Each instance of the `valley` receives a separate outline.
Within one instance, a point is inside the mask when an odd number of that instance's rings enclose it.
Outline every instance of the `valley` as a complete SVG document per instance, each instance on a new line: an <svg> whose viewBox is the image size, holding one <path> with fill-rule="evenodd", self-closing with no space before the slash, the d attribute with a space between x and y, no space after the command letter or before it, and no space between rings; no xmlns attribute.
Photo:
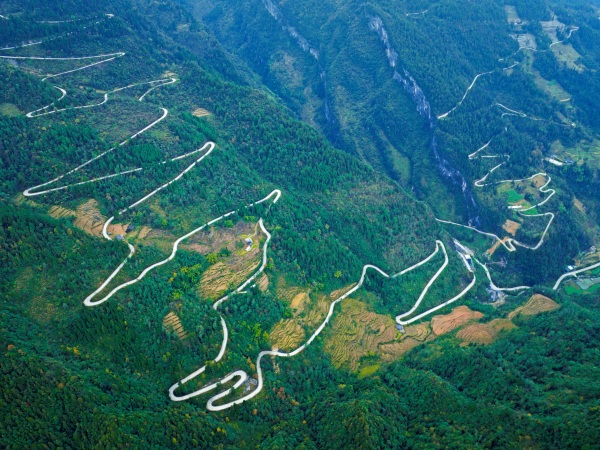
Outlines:
<svg viewBox="0 0 600 450"><path fill-rule="evenodd" d="M6 350L0 368L7 386L0 408L10 449L25 445L35 435L46 436L57 446L159 446L246 448L262 441L265 448L488 448L565 448L595 441L596 357L599 216L594 148L598 127L594 96L597 55L590 42L597 31L585 6L556 1L529 10L522 0L507 5L491 0L476 5L460 2L316 2L182 0L173 3L126 0L95 7L76 0L62 3L0 1L0 112L2 292L0 340ZM568 415L587 432L576 437L562 419ZM119 424L107 431L101 425L108 420Z"/></svg>

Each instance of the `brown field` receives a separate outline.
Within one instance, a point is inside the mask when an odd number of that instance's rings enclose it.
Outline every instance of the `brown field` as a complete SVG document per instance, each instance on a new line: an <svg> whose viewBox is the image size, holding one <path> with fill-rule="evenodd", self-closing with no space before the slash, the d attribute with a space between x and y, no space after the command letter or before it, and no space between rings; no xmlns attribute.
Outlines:
<svg viewBox="0 0 600 450"><path fill-rule="evenodd" d="M119 235L126 236L126 230L130 223L120 224L122 223L114 223L116 224L111 223L107 228L108 233L113 236ZM102 228L105 222L102 222L99 229L99 235L101 235ZM98 225L95 225L94 228L90 228L90 230L97 231L98 229ZM91 222L85 222L89 225ZM88 231L85 228L84 231ZM77 226L77 221L76 224Z"/></svg>
<svg viewBox="0 0 600 450"><path fill-rule="evenodd" d="M497 338L499 331L506 329L508 330L516 327L509 319L495 319L490 322L483 324L479 323L468 325L461 329L456 336L460 339L467 343L488 344L492 343Z"/></svg>
<svg viewBox="0 0 600 450"><path fill-rule="evenodd" d="M444 315L439 315L432 318L431 324L433 332L438 336L449 332L471 321L477 320L483 317L483 313L471 310L466 306L462 305L453 309L451 313Z"/></svg>
<svg viewBox="0 0 600 450"><path fill-rule="evenodd" d="M277 348L287 352L296 349L304 340L305 336L305 332L296 319L283 320L283 319L274 325L269 335L270 342L274 348Z"/></svg>
<svg viewBox="0 0 600 450"><path fill-rule="evenodd" d="M142 226L137 236L137 239L143 239L148 236L148 235L152 230L152 228L146 226Z"/></svg>
<svg viewBox="0 0 600 450"><path fill-rule="evenodd" d="M385 361L391 361L397 359L413 348L424 343L411 337L408 337L399 342L388 343L379 346L379 351L380 349L382 359Z"/></svg>
<svg viewBox="0 0 600 450"><path fill-rule="evenodd" d="M265 274L263 274L259 279L257 282L257 286L258 288L261 292L265 292L268 288L269 283L269 279L267 275Z"/></svg>
<svg viewBox="0 0 600 450"><path fill-rule="evenodd" d="M279 299L284 300L291 303L293 299L302 292L301 288L296 286L290 286L286 284L284 279L281 276L278 280L277 285L276 295L277 295Z"/></svg>
<svg viewBox="0 0 600 450"><path fill-rule="evenodd" d="M99 236L102 232L102 228L106 220L106 219L100 212L98 208L98 201L91 199L77 207L76 214L77 218L74 224L89 234ZM116 233L120 235L124 233Z"/></svg>
<svg viewBox="0 0 600 450"><path fill-rule="evenodd" d="M290 306L294 309L301 309L307 300L311 300L309 298L309 294L306 292L301 292L297 294L296 294L291 301L291 305Z"/></svg>
<svg viewBox="0 0 600 450"><path fill-rule="evenodd" d="M235 247L241 243L245 237L250 235L254 232L255 224L241 221L231 228L211 228L200 232L186 240L180 248L184 248L197 251L203 254L215 253L225 247L232 253L241 253L240 249ZM254 242L252 251L247 253L253 253L257 246L258 242L257 236L251 236Z"/></svg>
<svg viewBox="0 0 600 450"><path fill-rule="evenodd" d="M368 311L365 304L356 299L348 298L343 301L339 312L333 320L331 330L325 341L325 351L331 355L332 364L336 367L346 366L353 370L358 370L360 358L368 354L378 352L380 345L394 340L397 334L395 323L391 317L378 314Z"/></svg>
<svg viewBox="0 0 600 450"><path fill-rule="evenodd" d="M62 218L65 217L75 216L77 212L58 206L52 206L48 212L50 216L56 219Z"/></svg>
<svg viewBox="0 0 600 450"><path fill-rule="evenodd" d="M581 201L575 197L573 199L573 203L576 208L583 213L587 212L586 211L585 207Z"/></svg>
<svg viewBox="0 0 600 450"><path fill-rule="evenodd" d="M171 313L167 314L163 320L163 325L165 330L176 333L179 339L182 340L187 339L188 335L187 331L184 330L179 318L174 312L169 312Z"/></svg>
<svg viewBox="0 0 600 450"><path fill-rule="evenodd" d="M310 299L309 297L310 291L306 292L297 286L292 286L288 285L283 277L278 277L276 285L276 294L279 299L284 301L290 305L294 309L297 314L302 312L305 304L310 303Z"/></svg>
<svg viewBox="0 0 600 450"><path fill-rule="evenodd" d="M255 258L248 258L240 257L239 260L232 264L227 264L220 261L208 268L202 277L200 284L199 291L203 297L213 300L215 300L227 291L235 288L249 278L252 274L260 265L260 256L256 248L247 255Z"/></svg>
<svg viewBox="0 0 600 450"><path fill-rule="evenodd" d="M202 117L207 116L212 114L207 110L203 108L199 108L194 111L193 111L192 115L196 117Z"/></svg>
<svg viewBox="0 0 600 450"><path fill-rule="evenodd" d="M533 180L534 186L539 189L542 186L547 182L547 176L543 175L537 175Z"/></svg>
<svg viewBox="0 0 600 450"><path fill-rule="evenodd" d="M515 236L517 230L519 229L520 225L518 222L515 222L511 220L506 220L506 221L502 227L504 230L513 236Z"/></svg>
<svg viewBox="0 0 600 450"><path fill-rule="evenodd" d="M90 235L100 237L102 236L102 229L107 218L101 214L98 208L98 201L91 199L78 206L76 210L72 210L59 206L52 206L48 212L53 218L75 217L74 225ZM107 231L114 236L118 234L125 235L128 224L123 224L113 223L108 226Z"/></svg>
<svg viewBox="0 0 600 450"><path fill-rule="evenodd" d="M203 254L216 253L226 247L230 252L229 256L221 257L218 262L209 267L204 273L199 286L199 292L203 297L214 300L226 292L240 285L252 275L258 268L261 262L260 240L258 236L253 237L254 242L251 250L247 252L238 248L244 237L253 230L253 224L241 222L230 228L213 228L190 238L190 242L180 247L182 248L197 251ZM152 242L158 245L167 238L165 234L154 229L147 237L153 239L159 239ZM258 279L258 286L266 288L269 279L265 277Z"/></svg>
<svg viewBox="0 0 600 450"><path fill-rule="evenodd" d="M39 207L40 205L38 204L21 194L19 194L14 197L14 201L16 205L26 204L33 207Z"/></svg>
<svg viewBox="0 0 600 450"><path fill-rule="evenodd" d="M431 329L428 323L422 323L415 325L409 325L405 327L405 332L404 336L408 337L413 338L419 341L424 341L431 333Z"/></svg>
<svg viewBox="0 0 600 450"><path fill-rule="evenodd" d="M508 317L509 319L513 319L515 317L520 314L527 316L535 315L544 312L552 311L557 309L561 306L555 302L551 299L540 294L535 294L523 305L510 313Z"/></svg>

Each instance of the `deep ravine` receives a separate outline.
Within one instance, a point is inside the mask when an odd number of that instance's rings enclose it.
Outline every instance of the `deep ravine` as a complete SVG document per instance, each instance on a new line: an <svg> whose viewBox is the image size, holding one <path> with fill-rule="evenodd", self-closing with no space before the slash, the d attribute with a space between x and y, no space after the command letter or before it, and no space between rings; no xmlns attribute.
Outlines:
<svg viewBox="0 0 600 450"><path fill-rule="evenodd" d="M369 29L377 33L384 46L389 65L394 70L393 75L393 79L400 83L413 101L419 114L428 120L431 138L430 145L435 161L437 168L444 178L450 181L452 184L461 188L462 193L467 212L469 225L479 227L478 207L474 198L473 193L460 170L452 166L450 162L440 154L435 134L437 118L432 112L430 104L423 91L409 72L405 69L398 66L398 54L390 43L389 36L384 26L381 18L377 16L369 16Z"/></svg>

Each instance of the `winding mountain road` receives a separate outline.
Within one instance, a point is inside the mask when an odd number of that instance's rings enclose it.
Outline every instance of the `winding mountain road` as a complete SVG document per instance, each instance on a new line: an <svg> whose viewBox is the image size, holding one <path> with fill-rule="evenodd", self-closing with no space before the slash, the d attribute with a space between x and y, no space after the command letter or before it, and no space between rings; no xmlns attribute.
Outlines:
<svg viewBox="0 0 600 450"><path fill-rule="evenodd" d="M474 227L436 218L437 222L458 226L472 230L478 233L495 239L509 251L512 252L516 251L516 246L532 250L536 250L540 248L555 217L554 213L550 212L535 214L523 214L526 212L532 210L545 204L555 195L556 191L547 187L552 180L550 176L543 172L539 172L529 177L520 179L509 179L486 183L487 178L498 169L507 163L510 159L510 155L506 154L498 155L480 155L481 152L489 147L493 139L490 139L487 143L472 153L468 155L469 160L473 160L479 158L505 158L505 160L491 168L483 177L474 182L475 186L481 188L488 186L496 185L515 182L522 182L531 180L539 176L543 176L547 178L546 183L538 188L539 192L543 194L549 194L540 202L523 209L520 205L510 206L508 208L515 211L520 215L526 217L550 217L540 239L536 245L532 246L521 242L513 238L500 239L496 234L482 231Z"/></svg>
<svg viewBox="0 0 600 450"><path fill-rule="evenodd" d="M302 345L289 353L276 350L261 351L256 360L256 366L258 382L256 388L237 399L220 404L216 404L246 383L250 378L244 370L235 370L218 380L190 393L178 395L176 391L205 372L207 365L202 366L169 388L169 396L172 401L183 401L209 392L221 387L226 389L207 400L207 410L212 411L221 411L251 399L260 393L265 385L261 363L264 356L292 357L300 353L320 335L333 316L336 305L362 288L368 271L374 271L386 278L394 279L424 265L437 255L441 249L444 256L444 262L426 284L414 305L407 311L395 317L396 324L407 325L423 318L459 300L473 288L477 280L475 272L470 283L456 296L414 316L431 287L449 265L449 258L443 242L436 239L435 251L423 260L391 276L378 267L370 264L363 266L360 278L356 285L331 303L327 314L320 325ZM236 213L236 210L227 212L180 237L174 242L169 256L143 269L138 276L113 288L105 295L99 298L135 253L135 247L128 242L129 254L107 278L83 302L85 306L92 307L104 303L118 292L144 279L150 272L174 259L182 242L195 234ZM143 166L74 183L51 187L61 180L121 147L158 124L168 116L169 111L161 106L162 116L116 146L94 157L50 181L26 189L22 194L26 197L32 197L143 171ZM264 271L268 262L267 253L272 236L266 228L262 216L257 223L266 238L262 250L262 260L258 269L238 287L215 302L212 307L219 314L223 332L223 341L214 362L220 362L225 355L229 337L228 325L218 308L234 295L242 295ZM100 103L49 110L67 96L67 91L61 87L53 86L61 92L61 97L50 104L25 114L30 119L70 110L98 107L109 101L109 95L123 90L145 85L151 86L137 99L141 102L152 90L177 82L176 78L166 78L151 81L135 83L104 93ZM111 217L104 223L102 234L105 239L112 240L107 228L116 217L141 204L184 176L215 149L215 142L207 142L200 149L158 163L164 164L196 155L200 155L174 178L163 184ZM94 61L81 67L46 76L43 81L100 65L125 56L124 51L83 57L48 57L0 55L0 59L16 60L83 61ZM530 216L551 215L550 220L538 244L534 247L525 245L513 239L503 242L494 234L482 232L473 227L436 219L440 222L466 227L498 240L511 252L518 246L536 250L541 245L554 217L552 212ZM265 197L246 206L246 208L269 201L271 205L276 204L282 195L280 189L275 189ZM437 119L445 118L461 105L479 78L494 71L477 74L457 105ZM521 213L546 203L556 191L546 188L551 181L549 176L548 181L539 189L543 194L550 193L547 198L531 207L517 212ZM487 177L506 161L491 170L485 177L475 183L477 187L514 181L526 181L544 173L521 180L505 180L493 183L485 183ZM529 288L525 286L511 288L496 288L486 265L476 260L485 271L492 287L503 292ZM565 277L600 266L599 264L565 274L556 283L555 290ZM491 140L468 157L472 160L490 145ZM0 50L10 50L37 45L40 41ZM497 104L509 112L505 113L522 117L526 115ZM59 23L68 21L46 21L46 23Z"/></svg>
<svg viewBox="0 0 600 450"><path fill-rule="evenodd" d="M331 303L327 314L320 326L316 329L305 343L291 352L284 352L276 350L261 351L256 360L256 366L258 382L257 387L242 397L219 405L214 405L217 401L229 395L243 385L250 378L244 370L234 370L221 379L190 393L181 395L176 394L177 389L205 372L207 366L205 365L173 385L168 391L172 401L183 401L209 392L220 386L224 386L237 378L236 382L232 386L209 398L206 406L209 411L222 411L249 400L259 394L264 386L264 378L261 363L264 356L292 357L300 353L315 340L329 322L334 312L336 305L359 290L363 285L368 271L372 270L387 278L395 278L419 267L431 260L441 248L445 256L445 262L428 283L416 304L410 311L399 316L396 321L401 324L411 323L449 305L464 296L476 284L476 278L459 294L451 299L407 321L402 322L398 319L413 313L431 285L439 276L448 264L448 258L443 242L436 240L436 248L432 254L420 262L394 275L389 275L377 266L368 264L363 267L360 279L356 285ZM234 291L240 293L263 271L267 261L267 247L272 235L263 227L262 218L260 222L261 230L268 236L263 249L263 262L258 271ZM221 360L224 354L227 343L227 330L224 318L221 316L224 333L223 343L218 355L213 361L217 362ZM228 295L217 301L213 306L215 310L230 296Z"/></svg>

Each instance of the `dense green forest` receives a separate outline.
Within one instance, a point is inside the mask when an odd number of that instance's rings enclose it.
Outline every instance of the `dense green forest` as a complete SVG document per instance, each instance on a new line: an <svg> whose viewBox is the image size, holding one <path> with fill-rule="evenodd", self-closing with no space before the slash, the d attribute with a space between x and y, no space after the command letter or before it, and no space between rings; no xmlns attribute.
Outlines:
<svg viewBox="0 0 600 450"><path fill-rule="evenodd" d="M1 0L0 5L0 341L0 447L5 448L549 448L596 448L600 439L600 289L600 268L555 283L568 266L596 265L599 258L589 247L600 246L600 180L598 7L585 2L547 1L303 1L109 0L100 5L78 0ZM207 410L207 401L234 384L182 401L171 401L169 389L205 364L207 369L176 389L178 395L191 394L240 370L250 378L214 405L242 398L264 379L264 388L253 398L222 411ZM453 303L396 331L394 317L413 308L418 315L451 299ZM365 282L350 296L363 304L358 313L342 302L327 316L333 301L361 280ZM439 332L440 324L460 305L474 318ZM493 283L503 287L528 285L490 302ZM309 342L304 351L291 357L262 356L264 351L291 351ZM453 239L473 249L472 270ZM488 341L472 338L475 329L492 330ZM394 278L371 270L361 279L364 264L373 264ZM534 298L542 298L546 307L533 311ZM254 283L242 284L255 272Z"/></svg>

